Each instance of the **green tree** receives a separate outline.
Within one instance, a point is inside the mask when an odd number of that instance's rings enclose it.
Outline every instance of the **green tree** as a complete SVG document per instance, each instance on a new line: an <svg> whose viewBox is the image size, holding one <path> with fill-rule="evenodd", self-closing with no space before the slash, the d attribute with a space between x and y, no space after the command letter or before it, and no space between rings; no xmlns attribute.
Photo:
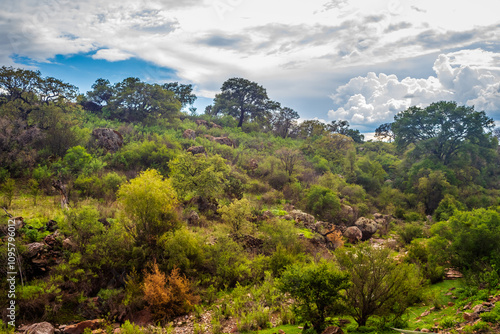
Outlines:
<svg viewBox="0 0 500 334"><path fill-rule="evenodd" d="M394 139L394 134L392 130L392 123L384 123L375 129L375 135L373 136L379 140L387 140L391 143Z"/></svg>
<svg viewBox="0 0 500 334"><path fill-rule="evenodd" d="M310 138L319 137L327 133L327 125L319 120L307 120L300 123L294 132L294 136L305 139L306 138Z"/></svg>
<svg viewBox="0 0 500 334"><path fill-rule="evenodd" d="M358 167L357 180L359 184L363 185L365 189L369 192L374 193L380 190L387 175L381 164L377 161L374 161L370 159L363 157L357 163Z"/></svg>
<svg viewBox="0 0 500 334"><path fill-rule="evenodd" d="M123 205L124 211L132 223L135 231L136 242L139 244L144 243L151 245L156 245L157 238L167 231L174 229L177 224L174 210L178 204L176 191L173 187L170 179L165 179L155 170L151 169L141 173L139 176L120 186L117 195L118 201Z"/></svg>
<svg viewBox="0 0 500 334"><path fill-rule="evenodd" d="M83 107L87 110L94 112L101 112L103 107L107 105L114 94L114 89L109 80L100 78L91 86L92 90L87 92L85 97L81 103Z"/></svg>
<svg viewBox="0 0 500 334"><path fill-rule="evenodd" d="M35 71L3 66L0 69L0 89L4 91L7 101L13 101L20 100L31 106L39 102L46 104L59 101L72 99L76 96L77 88L71 84L65 83L58 79L51 77L42 77L40 71ZM24 108L23 119L26 120L31 108Z"/></svg>
<svg viewBox="0 0 500 334"><path fill-rule="evenodd" d="M329 162L329 166L332 172L341 173L344 171L346 163L349 163L350 159L346 159L349 155L349 151L354 151L354 142L352 138L341 134L336 133L332 134L331 133L323 136L316 140L305 148L306 153L312 154L313 153L325 158Z"/></svg>
<svg viewBox="0 0 500 334"><path fill-rule="evenodd" d="M364 140L364 135L361 134L359 130L351 129L349 127L349 122L345 120L336 120L338 121L333 121L327 126L329 131L332 133L336 133L344 135L352 138L354 142L358 143L362 143Z"/></svg>
<svg viewBox="0 0 500 334"><path fill-rule="evenodd" d="M11 205L12 201L14 197L16 188L14 179L8 178L4 181L4 182L1 187L5 200L5 204L8 209Z"/></svg>
<svg viewBox="0 0 500 334"><path fill-rule="evenodd" d="M469 212L463 211L456 211L454 215L449 218L448 222L443 222L435 224L431 229L431 233L434 237L433 246L434 244L433 252L437 254L442 254L441 263L445 264L448 260L451 265L467 275L467 277L476 280L477 283L484 283L486 274L493 274L500 275L500 208L492 209L485 209L481 208Z"/></svg>
<svg viewBox="0 0 500 334"><path fill-rule="evenodd" d="M276 155L280 161L286 173L291 177L294 171L296 170L297 166L301 160L302 159L302 155L300 151L298 150L290 149L285 147L280 149L275 152Z"/></svg>
<svg viewBox="0 0 500 334"><path fill-rule="evenodd" d="M343 290L347 289L350 285L348 272L342 272L331 263L323 261L317 264L296 264L289 266L278 281L278 289L284 293L289 293L291 297L295 300L294 309L294 313L301 317L304 321L313 326L316 333L322 333L327 325L326 318L340 313L339 302L344 299L344 295Z"/></svg>
<svg viewBox="0 0 500 334"><path fill-rule="evenodd" d="M177 116L181 108L181 104L175 96L175 93L157 84L150 84L142 82L137 78L128 77L121 82L115 84L113 88L114 94L108 101L108 105L104 110L113 118L130 122L138 121L140 122L162 118L168 118Z"/></svg>
<svg viewBox="0 0 500 334"><path fill-rule="evenodd" d="M181 198L188 199L197 195L206 198L218 198L223 196L225 186L230 169L226 164L224 159L218 155L208 157L202 154L194 155L190 153L183 153L169 163L170 175L174 186Z"/></svg>
<svg viewBox="0 0 500 334"><path fill-rule="evenodd" d="M278 108L279 104L270 100L265 89L256 83L242 78L232 78L225 81L221 88L221 93L216 95L214 101L214 105L211 112L215 114L221 113L230 115L238 119L238 127L242 127L245 120L249 121L256 120L260 121L269 118L271 111Z"/></svg>
<svg viewBox="0 0 500 334"><path fill-rule="evenodd" d="M416 300L421 283L420 275L413 265L397 263L390 255L391 250L387 248L375 248L368 244L363 243L349 249L345 248L336 249L336 256L341 268L350 274L352 285L346 292L346 312L352 316L359 326L364 326L371 315L386 316L392 314L397 317L402 316L407 308Z"/></svg>
<svg viewBox="0 0 500 334"><path fill-rule="evenodd" d="M307 207L308 211L315 215L319 219L332 222L335 218L340 211L340 201L337 195L331 190L327 188L321 186L313 185L309 190L306 197Z"/></svg>
<svg viewBox="0 0 500 334"><path fill-rule="evenodd" d="M36 206L36 203L38 195L40 190L38 181L36 179L32 178L33 179L29 179L29 192L32 197L33 195L33 205Z"/></svg>
<svg viewBox="0 0 500 334"><path fill-rule="evenodd" d="M249 223L249 219L252 217L252 212L251 208L250 203L246 198L239 200L235 199L233 202L226 206L221 207L218 211L221 215L222 220L227 224L231 226L232 233L237 234L243 234L245 226Z"/></svg>
<svg viewBox="0 0 500 334"><path fill-rule="evenodd" d="M418 182L416 187L418 192L418 196L421 201L425 206L426 214L433 214L434 211L438 206L440 202L443 198L446 190L450 188L450 184L448 182L444 173L438 169L434 171L425 171L427 175L422 177L418 179Z"/></svg>
<svg viewBox="0 0 500 334"><path fill-rule="evenodd" d="M273 132L277 135L283 138L287 138L297 123L297 119L299 119L299 114L294 110L290 108L286 107L281 107L273 116L271 121L273 128Z"/></svg>
<svg viewBox="0 0 500 334"><path fill-rule="evenodd" d="M168 90L174 92L176 98L181 104L181 108L184 109L187 105L191 105L195 102L197 98L193 92L193 86L190 84L180 84L177 82L172 82L170 83L166 83L162 85L163 88Z"/></svg>
<svg viewBox="0 0 500 334"><path fill-rule="evenodd" d="M488 147L492 146L492 136L485 131L492 129L494 122L483 112L474 111L474 107L457 106L456 102L449 102L441 101L430 105L424 109L414 106L396 115L391 127L395 138L395 142L399 149L405 149L411 144L415 144L418 152L422 155L429 154L446 165L450 164L462 150L466 149L470 145Z"/></svg>

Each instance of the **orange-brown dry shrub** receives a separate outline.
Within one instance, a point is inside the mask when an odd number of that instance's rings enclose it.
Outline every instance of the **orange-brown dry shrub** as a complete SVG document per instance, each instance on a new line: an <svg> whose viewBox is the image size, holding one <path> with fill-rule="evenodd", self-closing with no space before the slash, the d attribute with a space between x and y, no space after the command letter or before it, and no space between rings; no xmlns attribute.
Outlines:
<svg viewBox="0 0 500 334"><path fill-rule="evenodd" d="M199 300L199 297L192 294L189 280L184 276L180 274L178 268L174 268L168 277L160 271L156 262L154 261L151 272L145 272L143 288L144 294L144 298L148 304L148 307L155 319L160 321L168 319L188 313Z"/></svg>
<svg viewBox="0 0 500 334"><path fill-rule="evenodd" d="M332 244L335 250L336 249L342 247L343 247L344 243L343 238L341 231L337 230L331 231L333 230L331 230L327 232L327 237Z"/></svg>

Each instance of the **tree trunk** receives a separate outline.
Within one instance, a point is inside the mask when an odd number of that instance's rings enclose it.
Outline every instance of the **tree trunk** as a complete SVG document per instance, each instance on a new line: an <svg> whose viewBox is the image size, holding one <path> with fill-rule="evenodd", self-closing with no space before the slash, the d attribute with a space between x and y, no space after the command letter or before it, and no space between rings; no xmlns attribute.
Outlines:
<svg viewBox="0 0 500 334"><path fill-rule="evenodd" d="M68 203L69 205L67 189L65 185L63 184L61 180L54 180L53 182L52 180L52 185L61 195L61 208L64 209L68 209Z"/></svg>
<svg viewBox="0 0 500 334"><path fill-rule="evenodd" d="M245 112L242 110L240 115L239 122L237 127L242 127L243 122L244 120L244 116Z"/></svg>

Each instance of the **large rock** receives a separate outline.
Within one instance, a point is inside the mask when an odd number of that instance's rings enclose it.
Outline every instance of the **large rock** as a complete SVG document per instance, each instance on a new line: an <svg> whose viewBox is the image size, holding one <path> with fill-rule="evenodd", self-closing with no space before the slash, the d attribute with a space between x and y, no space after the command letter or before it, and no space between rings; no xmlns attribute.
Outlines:
<svg viewBox="0 0 500 334"><path fill-rule="evenodd" d="M299 210L293 210L289 212L289 214L296 222L304 224L304 226L312 228L314 224L315 220L314 216L311 215L306 213Z"/></svg>
<svg viewBox="0 0 500 334"><path fill-rule="evenodd" d="M189 152L193 154L205 154L206 152L204 146L192 146L187 149L187 152Z"/></svg>
<svg viewBox="0 0 500 334"><path fill-rule="evenodd" d="M373 234L378 231L378 225L374 220L366 218L367 217L361 217L355 222L355 226L359 228L362 233L362 240L364 241L370 239Z"/></svg>
<svg viewBox="0 0 500 334"><path fill-rule="evenodd" d="M324 334L343 334L343 332L341 328L336 326L329 326L321 333Z"/></svg>
<svg viewBox="0 0 500 334"><path fill-rule="evenodd" d="M214 128L221 129L223 128L219 125L213 122L208 123L210 124L211 128Z"/></svg>
<svg viewBox="0 0 500 334"><path fill-rule="evenodd" d="M69 238L67 238L63 240L62 245L63 249L68 250L74 252L76 252L78 249L78 245L73 241Z"/></svg>
<svg viewBox="0 0 500 334"><path fill-rule="evenodd" d="M40 242L34 242L36 243L31 243L26 245L27 249L26 256L27 254L28 258L33 258L37 256L42 252L45 250L45 244Z"/></svg>
<svg viewBox="0 0 500 334"><path fill-rule="evenodd" d="M123 138L121 134L117 131L112 129L106 128L98 128L93 130L92 135L97 141L97 145L109 151L114 152L121 148L123 144Z"/></svg>
<svg viewBox="0 0 500 334"><path fill-rule="evenodd" d="M196 133L195 131L191 129L188 129L183 132L183 138L195 140L193 139L196 139Z"/></svg>
<svg viewBox="0 0 500 334"><path fill-rule="evenodd" d="M85 329L89 328L90 330L94 330L102 326L104 323L102 319L97 319L93 320L87 320L73 325L69 325L64 328L64 333L71 334L80 334L84 333Z"/></svg>
<svg viewBox="0 0 500 334"><path fill-rule="evenodd" d="M358 227L354 226L349 226L345 231L343 235L347 238L350 243L354 243L362 239L362 233L360 229Z"/></svg>
<svg viewBox="0 0 500 334"><path fill-rule="evenodd" d="M204 126L208 128L209 126L208 127L208 122L204 120L203 120L199 119L201 120L196 120L195 123L199 126L203 125Z"/></svg>
<svg viewBox="0 0 500 334"><path fill-rule="evenodd" d="M54 334L55 330L54 326L47 322L42 322L40 323L36 323L31 325L26 329L25 334Z"/></svg>
<svg viewBox="0 0 500 334"><path fill-rule="evenodd" d="M193 210L188 214L187 219L188 224L193 225L198 225L200 218L197 212Z"/></svg>
<svg viewBox="0 0 500 334"><path fill-rule="evenodd" d="M226 145L231 147L235 147L235 145L234 141L227 137L214 137L214 141L220 144Z"/></svg>
<svg viewBox="0 0 500 334"><path fill-rule="evenodd" d="M353 208L351 206L343 204L341 204L341 208L340 213L342 221L348 225L350 225L356 221L357 215Z"/></svg>

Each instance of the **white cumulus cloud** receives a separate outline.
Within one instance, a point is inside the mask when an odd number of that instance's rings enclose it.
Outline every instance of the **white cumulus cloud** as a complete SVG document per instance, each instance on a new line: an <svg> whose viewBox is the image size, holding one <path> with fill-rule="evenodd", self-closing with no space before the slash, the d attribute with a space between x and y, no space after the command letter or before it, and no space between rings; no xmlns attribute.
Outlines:
<svg viewBox="0 0 500 334"><path fill-rule="evenodd" d="M476 110L485 110L492 118L500 119L500 54L477 49L475 50L463 50L452 53L439 55L434 64L433 69L436 75L425 78L415 78L407 77L401 80L394 74L389 75L382 73L378 74L371 72L364 77L360 76L352 79L346 84L339 87L331 97L337 108L329 111L328 115L330 119L339 119L348 120L352 125L367 126L376 126L385 122L391 122L395 114L414 105L422 107L441 100L453 100L466 105L474 105Z"/></svg>

